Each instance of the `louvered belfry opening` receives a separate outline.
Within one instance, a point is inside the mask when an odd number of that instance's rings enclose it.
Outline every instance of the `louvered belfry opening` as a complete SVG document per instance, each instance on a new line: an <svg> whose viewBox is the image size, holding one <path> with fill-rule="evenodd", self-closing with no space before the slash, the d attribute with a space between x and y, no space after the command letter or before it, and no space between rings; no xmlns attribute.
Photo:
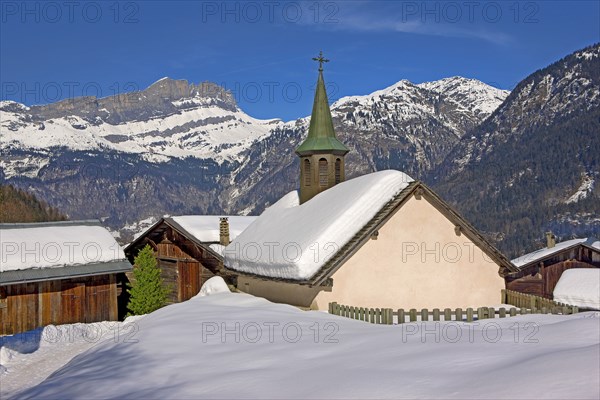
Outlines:
<svg viewBox="0 0 600 400"><path fill-rule="evenodd" d="M322 187L326 187L328 184L328 164L326 159L325 158L321 158L320 160L319 158L319 185Z"/></svg>
<svg viewBox="0 0 600 400"><path fill-rule="evenodd" d="M306 186L310 186L312 182L311 175L312 174L311 169L311 165L310 160L306 159L304 159L303 164L303 177L304 185Z"/></svg>

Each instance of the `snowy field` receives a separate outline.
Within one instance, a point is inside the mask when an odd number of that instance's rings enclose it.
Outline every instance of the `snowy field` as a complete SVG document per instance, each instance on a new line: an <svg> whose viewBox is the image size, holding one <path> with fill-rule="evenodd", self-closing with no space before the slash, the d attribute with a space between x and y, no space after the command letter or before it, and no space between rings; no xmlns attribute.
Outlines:
<svg viewBox="0 0 600 400"><path fill-rule="evenodd" d="M75 326L86 332L85 325L65 325L60 329L72 333L72 339L57 340L49 333L28 349L14 337L5 338L0 361L0 398L86 399L125 398L155 399L238 398L496 398L516 398L597 399L600 395L600 312L589 312L569 316L527 315L470 324L459 322L428 322L389 326L373 325L319 312L304 312L290 306L276 304L245 294L219 293L212 294L169 306L125 324L100 323L86 334L76 334Z"/></svg>
<svg viewBox="0 0 600 400"><path fill-rule="evenodd" d="M104 322L88 324L73 324L57 326L51 326L17 335L12 336L0 337L0 399L4 400L25 389L38 384L77 355L106 340L118 340L125 341L128 336L135 334L137 327L136 321L142 317L130 317L124 322Z"/></svg>

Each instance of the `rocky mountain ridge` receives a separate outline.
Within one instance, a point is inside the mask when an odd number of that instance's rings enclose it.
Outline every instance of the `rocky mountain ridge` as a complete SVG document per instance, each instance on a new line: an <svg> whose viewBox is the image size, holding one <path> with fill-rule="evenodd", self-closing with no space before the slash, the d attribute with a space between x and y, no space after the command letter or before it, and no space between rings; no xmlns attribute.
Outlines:
<svg viewBox="0 0 600 400"><path fill-rule="evenodd" d="M519 83L499 108L485 121L462 138L436 170L431 172L428 178L443 197L449 199L477 226L497 239L499 246L509 254L519 254L528 250L527 244L542 238L545 230L553 230L563 239L579 236L600 236L600 188L595 183L600 177L600 45L596 44L576 52L532 74Z"/></svg>
<svg viewBox="0 0 600 400"><path fill-rule="evenodd" d="M598 44L572 54L524 79L510 94L475 80L457 77L416 84L404 80L367 95L343 97L330 106L337 135L351 150L347 157L347 178L387 168L399 169L428 183L510 256L527 252L546 230L553 230L561 239L600 234L600 186L596 184L600 175L600 66ZM294 151L307 133L309 117L287 122L278 119L258 120L246 115L228 92L209 82L197 85L163 78L144 91L102 99L82 98L66 103L27 107L13 102L0 102L0 180L31 191L74 218L101 218L108 226L122 231L121 241L127 241L140 221L171 214L258 213L298 185L298 163Z"/></svg>
<svg viewBox="0 0 600 400"><path fill-rule="evenodd" d="M230 93L211 83L191 84L185 81L162 78L144 91L99 99L86 97L40 106L27 107L13 102L0 102L1 152L0 177L5 181L30 190L65 212L72 218L102 218L114 229L149 217L166 214L207 213L257 213L297 185L295 148L306 134L308 117L289 122L254 119L240 110ZM353 149L347 163L349 177L383 168L398 168L420 175L433 168L461 137L465 130L478 124L490 112L480 112L496 108L508 92L498 90L478 81L455 77L429 84L431 88L402 81L379 93L342 99L331 107L338 135ZM477 110L463 106L469 96L475 98L480 106ZM449 94L443 93L446 86L455 88Z"/></svg>

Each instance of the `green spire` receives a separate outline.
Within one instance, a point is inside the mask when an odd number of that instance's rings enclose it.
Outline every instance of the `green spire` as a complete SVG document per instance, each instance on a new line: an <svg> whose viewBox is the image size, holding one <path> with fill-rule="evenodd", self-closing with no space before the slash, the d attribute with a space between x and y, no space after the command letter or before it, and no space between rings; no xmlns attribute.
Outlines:
<svg viewBox="0 0 600 400"><path fill-rule="evenodd" d="M324 82L322 63L330 61L322 57L323 56L321 51L319 57L312 59L319 62L319 72L309 130L307 138L296 150L297 155L304 155L314 153L324 153L331 152L343 155L350 150L336 138Z"/></svg>

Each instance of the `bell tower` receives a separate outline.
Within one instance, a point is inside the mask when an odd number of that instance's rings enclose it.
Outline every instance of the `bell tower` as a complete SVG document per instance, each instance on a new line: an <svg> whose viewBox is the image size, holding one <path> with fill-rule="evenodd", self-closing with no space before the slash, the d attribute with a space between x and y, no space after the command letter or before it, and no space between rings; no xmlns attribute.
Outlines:
<svg viewBox="0 0 600 400"><path fill-rule="evenodd" d="M344 157L350 151L343 143L338 140L335 134L327 96L323 76L323 64L330 61L324 58L321 51L319 56L312 59L319 62L318 77L308 135L301 145L295 150L300 159L300 204L304 203L319 193L345 180L345 172Z"/></svg>

